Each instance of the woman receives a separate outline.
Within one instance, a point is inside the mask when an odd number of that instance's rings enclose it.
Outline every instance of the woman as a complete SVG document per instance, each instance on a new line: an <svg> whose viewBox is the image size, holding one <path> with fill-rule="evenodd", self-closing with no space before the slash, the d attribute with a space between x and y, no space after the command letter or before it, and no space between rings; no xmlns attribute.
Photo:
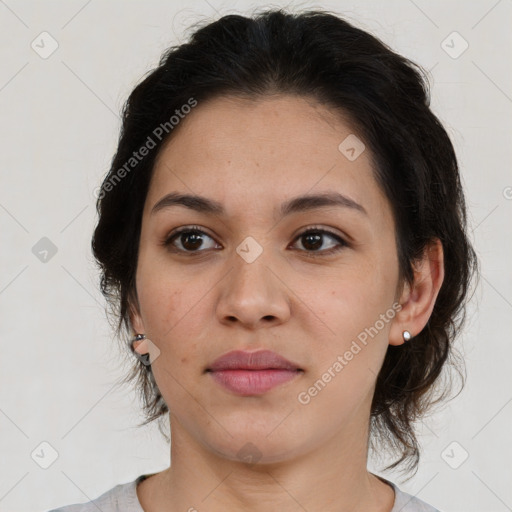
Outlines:
<svg viewBox="0 0 512 512"><path fill-rule="evenodd" d="M59 511L90 510L137 512L201 510L404 512L437 510L367 470L368 449L380 454L387 448L398 457L390 467L416 470L420 453L413 425L446 390L436 387L462 323L467 292L477 261L466 235L465 205L454 150L446 132L429 108L427 88L418 68L369 34L326 12L310 12L292 15L278 9L252 17L227 16L196 31L189 43L167 50L158 66L133 90L126 105L118 148L97 200L99 219L93 238L93 251L102 271L102 290L119 315L118 333L132 334L131 347L138 360L129 378L138 380L148 422L170 415L171 467L116 486L89 504L64 507Z"/></svg>

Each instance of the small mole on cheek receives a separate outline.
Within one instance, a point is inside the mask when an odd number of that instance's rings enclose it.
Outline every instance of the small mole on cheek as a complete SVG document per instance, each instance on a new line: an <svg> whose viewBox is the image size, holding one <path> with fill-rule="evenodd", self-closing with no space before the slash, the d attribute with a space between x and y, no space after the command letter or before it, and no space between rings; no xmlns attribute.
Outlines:
<svg viewBox="0 0 512 512"><path fill-rule="evenodd" d="M186 363L187 359L186 357L185 357L181 359L181 363Z"/></svg>

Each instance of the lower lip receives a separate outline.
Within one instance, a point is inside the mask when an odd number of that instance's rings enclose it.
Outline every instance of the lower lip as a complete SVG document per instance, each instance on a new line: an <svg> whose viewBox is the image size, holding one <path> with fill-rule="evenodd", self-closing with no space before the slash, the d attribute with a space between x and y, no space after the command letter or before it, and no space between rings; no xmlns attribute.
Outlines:
<svg viewBox="0 0 512 512"><path fill-rule="evenodd" d="M210 372L214 380L229 390L240 395L246 396L262 394L282 384L291 380L303 372L299 370L293 371L282 369L268 369L264 370L225 370Z"/></svg>

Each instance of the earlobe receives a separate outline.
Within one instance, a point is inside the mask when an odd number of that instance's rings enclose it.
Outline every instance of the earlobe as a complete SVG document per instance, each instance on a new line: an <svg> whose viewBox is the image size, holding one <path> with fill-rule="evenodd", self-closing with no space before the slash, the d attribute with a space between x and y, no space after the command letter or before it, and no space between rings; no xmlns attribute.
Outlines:
<svg viewBox="0 0 512 512"><path fill-rule="evenodd" d="M440 239L435 239L426 246L422 257L414 266L413 282L405 286L400 298L401 309L394 318L389 335L389 344L397 346L409 341L414 342L414 336L420 333L427 323L433 310L436 300L444 278L444 268L443 249Z"/></svg>

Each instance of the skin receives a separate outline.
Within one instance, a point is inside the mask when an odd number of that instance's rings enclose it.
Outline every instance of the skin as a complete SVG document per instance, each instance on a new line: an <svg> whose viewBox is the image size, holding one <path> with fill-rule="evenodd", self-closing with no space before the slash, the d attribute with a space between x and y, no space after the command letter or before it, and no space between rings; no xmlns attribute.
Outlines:
<svg viewBox="0 0 512 512"><path fill-rule="evenodd" d="M135 332L145 333L148 339L136 347L137 352L160 351L152 366L155 379L170 410L172 466L140 483L136 491L144 511L287 511L390 512L394 502L393 488L367 471L368 424L375 381L389 344L402 345L404 329L417 335L429 318L443 279L443 256L440 242L431 244L418 264L412 286L399 284L394 222L389 204L374 178L369 149L350 162L337 148L353 130L342 117L309 98L281 95L250 100L225 96L200 104L183 120L158 156L144 208L136 280L138 303L132 305L131 320ZM305 370L294 379L260 396L238 396L222 388L203 370L219 356L234 349L255 350L272 349ZM306 406L298 401L298 394L308 390L366 328L371 326L396 304L402 308ZM279 218L278 207L294 196L335 190L363 206L367 213L340 206L323 207ZM151 215L153 206L168 192L196 193L221 202L225 215L204 214L176 205ZM300 233L311 227L330 230L348 243L331 256L325 252L341 243L325 233L316 251ZM202 245L191 245L188 237L177 237L169 247L161 243L178 227L197 225L205 232ZM235 250L247 236L252 236L264 251L249 264ZM249 443L258 460L249 465L236 454Z"/></svg>

